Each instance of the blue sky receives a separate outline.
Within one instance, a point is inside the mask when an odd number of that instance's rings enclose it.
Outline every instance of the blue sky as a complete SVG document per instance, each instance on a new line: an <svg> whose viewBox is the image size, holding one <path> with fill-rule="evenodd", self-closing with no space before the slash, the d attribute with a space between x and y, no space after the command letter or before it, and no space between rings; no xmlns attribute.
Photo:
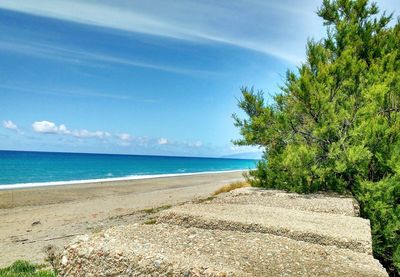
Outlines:
<svg viewBox="0 0 400 277"><path fill-rule="evenodd" d="M236 106L241 86L253 86L270 94L276 93L287 69L295 69L304 59L307 38L321 38L325 32L315 12L321 1L317 0L302 1L288 0L275 1L247 0L206 1L184 0L169 1L157 0L148 1L58 0L0 0L0 119L2 123L0 130L0 149L21 150L114 153L201 156L219 156L245 152L258 152L257 148L236 148L229 142L239 136L231 118L231 113L240 113ZM399 6L396 0L377 1L380 7L398 14Z"/></svg>

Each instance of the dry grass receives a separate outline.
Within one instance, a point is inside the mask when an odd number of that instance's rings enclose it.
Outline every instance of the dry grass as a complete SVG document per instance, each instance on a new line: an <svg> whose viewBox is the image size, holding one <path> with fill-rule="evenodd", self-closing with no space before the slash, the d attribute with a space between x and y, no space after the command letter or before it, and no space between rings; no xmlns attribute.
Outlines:
<svg viewBox="0 0 400 277"><path fill-rule="evenodd" d="M241 182L237 182L226 185L220 188L213 193L213 195L217 195L223 193L225 193L231 191L235 189L246 187L248 187L251 185L247 182L243 182L245 181Z"/></svg>

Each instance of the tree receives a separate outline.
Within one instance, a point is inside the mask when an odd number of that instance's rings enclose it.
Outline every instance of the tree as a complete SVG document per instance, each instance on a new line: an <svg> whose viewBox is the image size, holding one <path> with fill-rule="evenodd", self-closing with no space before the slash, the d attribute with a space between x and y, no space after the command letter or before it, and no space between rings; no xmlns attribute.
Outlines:
<svg viewBox="0 0 400 277"><path fill-rule="evenodd" d="M380 14L377 5L366 0L324 0L317 13L323 19L323 23L327 28L327 37L319 41L310 40L307 44L307 53L306 62L301 65L296 73L288 71L281 92L274 97L273 104L266 104L262 91L256 92L252 89L243 88L239 106L247 115L243 120L234 114L235 125L240 129L242 138L234 142L239 145L254 145L263 147L265 153L256 170L250 172L249 179L251 185L306 193L318 191L352 192L361 203L363 215L371 218L375 253L394 275L400 272L400 88L400 20L391 27L392 15ZM379 193L382 189L390 191L390 195ZM386 210L384 215L378 216L384 205ZM381 207L376 206L377 201L382 203ZM388 227L382 229L381 223ZM375 197L365 197L371 194Z"/></svg>

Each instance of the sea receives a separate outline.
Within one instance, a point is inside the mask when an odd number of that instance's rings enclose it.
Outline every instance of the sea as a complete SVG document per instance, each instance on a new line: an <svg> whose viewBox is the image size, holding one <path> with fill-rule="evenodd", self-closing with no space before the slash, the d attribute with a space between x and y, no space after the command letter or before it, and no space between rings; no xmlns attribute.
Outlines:
<svg viewBox="0 0 400 277"><path fill-rule="evenodd" d="M220 158L186 157L133 155L101 154L73 153L45 152L13 151L0 151L0 189L19 188L38 186L96 182L115 180L144 179L168 176L189 175L204 173L246 170L255 168L257 160Z"/></svg>

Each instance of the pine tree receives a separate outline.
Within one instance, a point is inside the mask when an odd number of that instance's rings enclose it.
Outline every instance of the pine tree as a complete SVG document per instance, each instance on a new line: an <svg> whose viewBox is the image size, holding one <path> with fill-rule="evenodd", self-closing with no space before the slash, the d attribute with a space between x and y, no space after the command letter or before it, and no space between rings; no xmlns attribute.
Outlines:
<svg viewBox="0 0 400 277"><path fill-rule="evenodd" d="M371 218L374 246L374 252L388 267L393 274L399 274L400 268L400 20L391 25L392 15L380 14L377 5L366 0L325 0L317 12L327 29L327 37L319 41L310 40L307 45L307 61L299 67L297 72L287 71L285 83L270 105L266 104L262 91L244 88L239 106L248 115L243 120L234 114L235 126L240 128L242 139L234 142L239 145L252 145L264 147L263 160L258 163L256 170L250 172L249 179L251 185L306 193L318 191L352 192L361 203L363 216Z"/></svg>

